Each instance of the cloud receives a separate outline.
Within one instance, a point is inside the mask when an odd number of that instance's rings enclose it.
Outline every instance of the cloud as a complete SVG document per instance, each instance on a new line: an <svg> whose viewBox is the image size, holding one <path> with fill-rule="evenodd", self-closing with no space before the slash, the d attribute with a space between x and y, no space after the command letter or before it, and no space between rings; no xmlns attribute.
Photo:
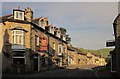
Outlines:
<svg viewBox="0 0 120 79"><path fill-rule="evenodd" d="M104 43L107 39L112 38L113 31L112 26L113 21L118 14L118 3L116 2L71 2L73 3L65 2L52 2L54 3L48 2L26 2L20 3L21 2L17 3L3 3L3 14L5 14L10 13L10 12L13 8L17 8L19 4L21 7L22 8L31 7L34 12L34 17L39 17L44 16L49 18L50 23L55 25L59 27L61 26L67 29L68 33L71 36L73 45L74 45L78 47L82 47L82 46L86 48L100 48L104 47Z"/></svg>

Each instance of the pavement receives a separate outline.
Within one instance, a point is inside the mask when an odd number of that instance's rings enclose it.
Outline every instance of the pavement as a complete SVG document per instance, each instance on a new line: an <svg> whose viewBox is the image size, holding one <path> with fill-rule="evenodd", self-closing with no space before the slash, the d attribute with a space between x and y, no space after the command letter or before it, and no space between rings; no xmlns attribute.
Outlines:
<svg viewBox="0 0 120 79"><path fill-rule="evenodd" d="M95 72L96 76L97 77L100 79L117 79L116 73L115 72L111 72L110 69L111 68L107 68L103 66L104 67L100 66L102 67L99 67L95 69L94 68L92 69L96 70L96 74Z"/></svg>

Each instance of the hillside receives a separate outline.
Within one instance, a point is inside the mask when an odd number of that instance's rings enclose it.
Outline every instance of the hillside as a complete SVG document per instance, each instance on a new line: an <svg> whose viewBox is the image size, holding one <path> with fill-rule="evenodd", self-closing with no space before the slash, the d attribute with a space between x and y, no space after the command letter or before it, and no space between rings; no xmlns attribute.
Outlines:
<svg viewBox="0 0 120 79"><path fill-rule="evenodd" d="M108 58L109 53L112 49L113 51L113 48L105 48L97 50L90 50L82 48L79 49L85 53L90 52L90 53L94 53L100 55L100 53L103 57Z"/></svg>

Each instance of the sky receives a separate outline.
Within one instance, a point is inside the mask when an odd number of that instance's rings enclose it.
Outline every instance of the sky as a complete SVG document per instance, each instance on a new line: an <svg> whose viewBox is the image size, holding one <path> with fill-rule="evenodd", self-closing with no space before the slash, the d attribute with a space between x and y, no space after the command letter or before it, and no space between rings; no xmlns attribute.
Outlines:
<svg viewBox="0 0 120 79"><path fill-rule="evenodd" d="M62 27L66 28L67 31L71 38L72 44L73 46L77 47L81 47L87 49L99 49L104 48L106 47L105 42L108 40L114 39L113 34L113 28L112 24L115 18L118 14L118 2L15 2L17 3L11 2L2 2L2 15L11 14L13 9L18 8L16 7L21 6L21 9L25 9L27 7L31 7L34 13L34 18L43 17L48 17L50 24L52 24L58 27ZM8 0L4 0L6 1Z"/></svg>

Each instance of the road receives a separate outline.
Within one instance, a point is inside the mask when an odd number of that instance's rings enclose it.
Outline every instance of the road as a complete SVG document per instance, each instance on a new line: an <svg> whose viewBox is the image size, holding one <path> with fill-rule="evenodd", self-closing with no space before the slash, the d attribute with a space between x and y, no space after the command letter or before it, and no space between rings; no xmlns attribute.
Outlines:
<svg viewBox="0 0 120 79"><path fill-rule="evenodd" d="M96 73L98 71L94 70L93 70L89 68L83 68L85 69L71 67L70 68L64 69L59 69L53 70L42 72L33 73L27 74L22 74L18 75L20 74L13 75L9 74L5 75L3 79L36 79L41 77L48 78L48 77L51 78L49 77L54 78L52 77L56 78L59 77L63 78L61 77L68 78L72 78L70 79L75 78L81 78L79 79L84 78L91 79L98 78L99 79Z"/></svg>

